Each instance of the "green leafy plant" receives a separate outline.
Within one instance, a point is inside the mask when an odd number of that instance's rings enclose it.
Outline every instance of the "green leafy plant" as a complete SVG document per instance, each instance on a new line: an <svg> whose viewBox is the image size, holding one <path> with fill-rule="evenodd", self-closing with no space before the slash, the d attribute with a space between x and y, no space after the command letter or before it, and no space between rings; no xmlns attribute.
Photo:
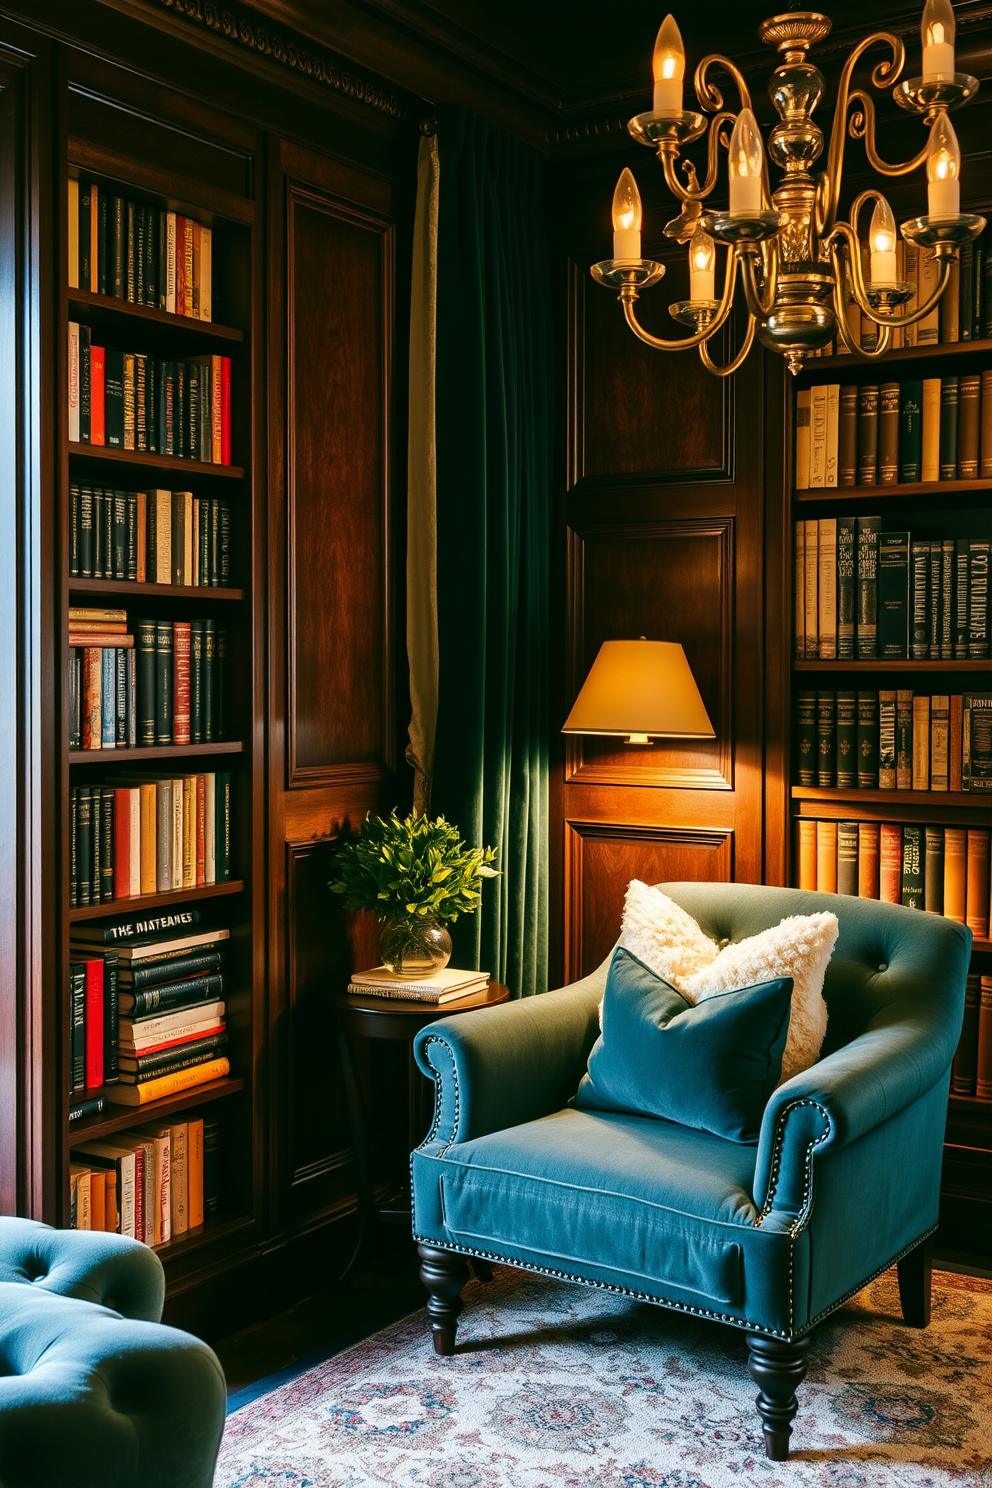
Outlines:
<svg viewBox="0 0 992 1488"><path fill-rule="evenodd" d="M348 908L369 910L381 918L433 918L445 923L474 910L481 902L481 880L500 875L491 865L497 855L491 847L476 849L466 847L457 829L440 816L434 819L412 815L401 819L394 810L387 819L368 815L358 838L342 846L335 857L331 891L345 896Z"/></svg>

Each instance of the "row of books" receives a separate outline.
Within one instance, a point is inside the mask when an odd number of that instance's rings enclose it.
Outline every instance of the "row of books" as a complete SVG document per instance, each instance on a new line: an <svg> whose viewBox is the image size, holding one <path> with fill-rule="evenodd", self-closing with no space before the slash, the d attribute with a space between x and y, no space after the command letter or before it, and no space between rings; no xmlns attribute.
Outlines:
<svg viewBox="0 0 992 1488"><path fill-rule="evenodd" d="M230 584L231 513L229 505L220 499L158 489L130 492L73 484L69 493L69 575L76 578L114 579L172 585L224 587Z"/></svg>
<svg viewBox="0 0 992 1488"><path fill-rule="evenodd" d="M885 790L992 792L992 693L919 695L910 690L798 690L796 697L797 784L802 787Z"/></svg>
<svg viewBox="0 0 992 1488"><path fill-rule="evenodd" d="M946 289L938 304L920 321L913 325L894 328L890 333L889 348L893 350L912 347L977 340L992 337L992 265L989 261L987 240L984 236L972 244L966 245L951 266ZM938 271L932 252L899 238L897 242L897 279L910 285L912 292L910 299L899 313L909 313L928 299L936 286ZM848 320L854 342L867 351L877 346L878 326L861 312L855 300L849 295L847 304ZM849 354L848 348L839 337L814 355ZM862 245L864 275L867 281L870 265L868 245Z"/></svg>
<svg viewBox="0 0 992 1488"><path fill-rule="evenodd" d="M796 486L798 490L984 478L992 475L992 371L919 380L851 385L827 384L799 391L796 403Z"/></svg>
<svg viewBox="0 0 992 1488"><path fill-rule="evenodd" d="M954 1094L992 1101L992 976L969 974L967 978L964 1017L959 1044L952 1063L951 1090Z"/></svg>
<svg viewBox="0 0 992 1488"><path fill-rule="evenodd" d="M108 941L106 926L73 926L70 942L70 1098L98 1093L119 1104L144 1104L229 1072L204 1069L225 1056L227 1042L221 948L230 932L199 927L199 911L188 911L194 918L168 929L161 925L177 918L167 915L145 922L161 926L121 942Z"/></svg>
<svg viewBox="0 0 992 1488"><path fill-rule="evenodd" d="M168 1122L153 1122L95 1141L83 1142L70 1151L70 1228L108 1231L131 1237L151 1247L160 1248L199 1228L221 1209L221 1126L219 1118L208 1116Z"/></svg>
<svg viewBox="0 0 992 1488"><path fill-rule="evenodd" d="M127 630L126 610L72 609L69 615L69 745L71 750L103 750L116 748L208 743L227 739L227 633L211 619L179 621L136 619L134 635Z"/></svg>
<svg viewBox="0 0 992 1488"><path fill-rule="evenodd" d="M161 360L146 354L94 345L89 326L70 321L68 329L68 435L70 442L172 456L221 465L231 465L231 358L209 354L186 360Z"/></svg>
<svg viewBox="0 0 992 1488"><path fill-rule="evenodd" d="M227 772L211 772L164 779L129 774L102 784L74 786L70 790L70 907L83 906L229 881L231 860L231 775Z"/></svg>
<svg viewBox="0 0 992 1488"><path fill-rule="evenodd" d="M797 659L844 660L908 659L919 660L990 660L989 585L990 540L983 538L915 538L908 530L881 532L881 517L868 515L797 521L795 531L794 651Z"/></svg>
<svg viewBox="0 0 992 1488"><path fill-rule="evenodd" d="M68 185L68 286L203 321L212 320L212 228L192 218L113 195L96 183L70 178Z"/></svg>
<svg viewBox="0 0 992 1488"><path fill-rule="evenodd" d="M990 907L990 829L811 819L799 819L799 888L877 899L939 914L969 926L977 938L988 939Z"/></svg>

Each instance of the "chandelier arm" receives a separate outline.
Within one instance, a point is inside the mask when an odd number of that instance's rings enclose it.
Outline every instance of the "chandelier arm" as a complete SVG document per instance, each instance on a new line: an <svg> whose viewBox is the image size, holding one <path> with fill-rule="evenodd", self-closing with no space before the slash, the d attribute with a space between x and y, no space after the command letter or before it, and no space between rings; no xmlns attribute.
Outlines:
<svg viewBox="0 0 992 1488"><path fill-rule="evenodd" d="M734 285L736 277L736 258L728 249L723 294L719 307L714 318L687 338L671 341L656 337L642 327L637 320L634 305L637 295L636 289L631 290L628 286L624 286L620 296L625 319L629 327L640 340L654 349L677 351L691 349L710 339L726 323L732 307Z"/></svg>
<svg viewBox="0 0 992 1488"><path fill-rule="evenodd" d="M850 138L863 139L868 162L879 174L894 177L908 174L925 164L929 148L929 138L915 157L906 162L896 165L883 161L877 154L875 143L875 113L873 100L864 90L858 89L850 94L849 103L858 103L859 110L850 116L848 128Z"/></svg>
<svg viewBox="0 0 992 1488"><path fill-rule="evenodd" d="M707 73L711 65L718 65L730 74L738 90L742 109L752 107L749 90L741 72L732 61L719 54L708 54L698 64L694 74L694 86L697 99L702 110L707 113L717 114L724 108L723 95L718 88L708 80Z"/></svg>
<svg viewBox="0 0 992 1488"><path fill-rule="evenodd" d="M842 187L843 165L851 79L856 65L866 50L880 42L891 49L891 60L885 57L872 71L872 83L877 88L892 87L899 79L905 60L905 46L901 39L891 32L876 32L864 39L851 51L843 67L838 87L826 169L817 192L815 228L821 238L833 227L836 221Z"/></svg>
<svg viewBox="0 0 992 1488"><path fill-rule="evenodd" d="M747 306L751 315L761 322L766 321L774 308L777 292L778 281L779 249L777 239L772 239L766 246L767 251L764 258L765 276L763 290L759 292L756 275L757 252L746 253L742 267L742 278Z"/></svg>
<svg viewBox="0 0 992 1488"><path fill-rule="evenodd" d="M753 343L757 323L753 315L749 315L747 330L742 344L736 355L730 363L723 367L716 366L709 355L707 342L702 343L699 348L700 357L706 369L711 373L719 377L726 377L735 373L743 363L747 356Z"/></svg>
<svg viewBox="0 0 992 1488"><path fill-rule="evenodd" d="M911 313L897 316L886 316L873 309L869 303L862 269L859 240L849 224L842 222L836 225L826 242L835 268L835 285L838 274L843 281L842 248L846 246L852 292L861 311L880 327L893 328L914 324L926 317L938 303L947 285L952 261L946 258L940 260L937 284L927 301Z"/></svg>
<svg viewBox="0 0 992 1488"><path fill-rule="evenodd" d="M658 155L662 165L665 182L674 196L683 202L703 200L711 194L717 182L719 159L720 130L725 123L734 121L735 115L728 111L721 111L710 121L707 145L707 174L703 186L694 188L683 184L675 174L675 162L679 152L665 141L659 148Z"/></svg>

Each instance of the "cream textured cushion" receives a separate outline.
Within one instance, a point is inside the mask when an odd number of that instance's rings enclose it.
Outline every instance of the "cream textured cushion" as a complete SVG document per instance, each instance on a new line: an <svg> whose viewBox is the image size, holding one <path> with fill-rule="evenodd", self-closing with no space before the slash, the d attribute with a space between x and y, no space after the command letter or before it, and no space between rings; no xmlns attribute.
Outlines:
<svg viewBox="0 0 992 1488"><path fill-rule="evenodd" d="M790 1026L782 1063L782 1082L817 1062L826 1030L827 1010L822 993L824 976L840 929L836 915L823 912L808 916L794 916L746 940L720 948L681 907L657 889L633 879L627 890L620 942L659 976L664 978L694 1004L713 995L780 977L792 977L794 982Z"/></svg>

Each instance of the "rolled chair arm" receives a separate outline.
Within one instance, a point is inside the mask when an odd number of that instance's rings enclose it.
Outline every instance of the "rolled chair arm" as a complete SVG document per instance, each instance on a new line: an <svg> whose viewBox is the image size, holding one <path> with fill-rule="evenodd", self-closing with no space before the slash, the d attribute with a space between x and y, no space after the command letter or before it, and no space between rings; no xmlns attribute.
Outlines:
<svg viewBox="0 0 992 1488"><path fill-rule="evenodd" d="M165 1292L164 1271L160 1260L150 1248L130 1238L106 1232L61 1230L28 1219L0 1217L0 1283L28 1283L36 1288L103 1305L128 1318L157 1322L161 1319Z"/></svg>
<svg viewBox="0 0 992 1488"><path fill-rule="evenodd" d="M435 1118L424 1145L445 1146L536 1119L560 1109L575 1092L599 1030L598 1008L604 993L609 959L583 980L556 991L439 1021L418 1032L413 1047L420 1069L435 1082Z"/></svg>

